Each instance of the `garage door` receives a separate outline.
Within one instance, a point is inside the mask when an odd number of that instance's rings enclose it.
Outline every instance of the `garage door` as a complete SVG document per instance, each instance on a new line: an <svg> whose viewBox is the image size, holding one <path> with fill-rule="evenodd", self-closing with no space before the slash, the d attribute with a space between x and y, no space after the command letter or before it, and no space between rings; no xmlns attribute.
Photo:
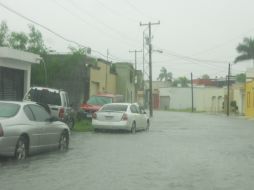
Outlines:
<svg viewBox="0 0 254 190"><path fill-rule="evenodd" d="M23 99L24 81L24 71L22 70L6 68L7 67L0 67L0 100L21 100Z"/></svg>

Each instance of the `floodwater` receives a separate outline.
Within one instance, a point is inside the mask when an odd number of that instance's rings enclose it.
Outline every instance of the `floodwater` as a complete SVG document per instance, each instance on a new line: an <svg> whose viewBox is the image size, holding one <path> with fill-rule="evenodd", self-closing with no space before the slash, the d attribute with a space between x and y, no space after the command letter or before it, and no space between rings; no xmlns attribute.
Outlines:
<svg viewBox="0 0 254 190"><path fill-rule="evenodd" d="M77 190L155 190L249 190L254 188L254 121L236 117L227 118L226 116L200 114L165 112L154 112L154 116L149 132L139 132L135 134L123 133L72 133L71 138L70 150L66 153L52 152L33 156L22 162L17 162L10 160L0 159L0 189L3 190Z"/></svg>

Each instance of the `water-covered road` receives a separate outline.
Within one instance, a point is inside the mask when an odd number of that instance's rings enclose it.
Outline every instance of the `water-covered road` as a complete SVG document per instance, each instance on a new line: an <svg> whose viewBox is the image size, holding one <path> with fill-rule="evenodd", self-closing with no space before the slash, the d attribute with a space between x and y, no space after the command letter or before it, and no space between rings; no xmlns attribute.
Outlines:
<svg viewBox="0 0 254 190"><path fill-rule="evenodd" d="M246 120L239 118L227 118L224 116L211 116L203 114L176 113L170 112L155 112L151 128L149 132L140 132L134 135L126 133L72 133L71 139L70 150L65 153L54 152L33 156L23 162L17 162L9 160L0 160L0 189L3 190L82 190L80 189L89 190L249 190L254 188L254 121Z"/></svg>

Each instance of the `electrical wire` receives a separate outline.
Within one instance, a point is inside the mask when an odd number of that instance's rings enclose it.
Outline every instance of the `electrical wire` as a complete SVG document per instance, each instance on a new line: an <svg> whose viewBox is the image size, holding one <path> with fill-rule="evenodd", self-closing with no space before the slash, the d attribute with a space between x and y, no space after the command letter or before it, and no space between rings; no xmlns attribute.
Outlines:
<svg viewBox="0 0 254 190"><path fill-rule="evenodd" d="M73 40L71 40L60 34L54 31L48 27L39 23L40 22L35 21L32 19L27 17L11 8L7 6L1 2L0 3L0 7L1 7L21 18L30 22L31 23L35 24L35 25L40 27L44 29L52 34L65 41L83 48L88 49L89 47L77 42ZM92 49L92 51L96 53L105 58L108 57L99 51L95 49Z"/></svg>
<svg viewBox="0 0 254 190"><path fill-rule="evenodd" d="M81 44L75 41L69 39L58 33L47 27L46 26L39 23L31 19L16 11L7 6L1 2L0 1L0 6L3 8L24 19L42 28L53 34L63 40L70 43L80 46L84 48L88 48L88 47Z"/></svg>
<svg viewBox="0 0 254 190"><path fill-rule="evenodd" d="M136 40L131 38L125 34L118 30L117 30L112 26L107 24L91 14L81 6L79 6L76 2L72 0L68 0L67 2L72 5L72 6L78 10L79 10L79 12L83 14L83 13L85 14L96 21L104 26L115 33L119 35L118 36L125 40L126 42L132 45L136 45ZM134 43L131 43L132 42Z"/></svg>

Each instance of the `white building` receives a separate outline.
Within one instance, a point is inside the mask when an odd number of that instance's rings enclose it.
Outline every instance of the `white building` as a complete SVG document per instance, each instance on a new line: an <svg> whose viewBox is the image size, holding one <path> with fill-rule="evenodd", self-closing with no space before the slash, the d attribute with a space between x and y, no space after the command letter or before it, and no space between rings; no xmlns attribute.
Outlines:
<svg viewBox="0 0 254 190"><path fill-rule="evenodd" d="M39 64L41 59L39 55L18 50L8 48L4 47L0 47L0 100L22 100L24 95L26 92L30 87L31 69L31 65L34 64Z"/></svg>
<svg viewBox="0 0 254 190"><path fill-rule="evenodd" d="M193 89L193 93L194 107L196 111L217 112L222 112L223 110L223 105L225 90L224 88L210 87L194 87ZM160 109L175 109L179 110L184 109L190 109L192 106L191 88L190 87L182 88L176 87L173 87L169 88L160 88Z"/></svg>

